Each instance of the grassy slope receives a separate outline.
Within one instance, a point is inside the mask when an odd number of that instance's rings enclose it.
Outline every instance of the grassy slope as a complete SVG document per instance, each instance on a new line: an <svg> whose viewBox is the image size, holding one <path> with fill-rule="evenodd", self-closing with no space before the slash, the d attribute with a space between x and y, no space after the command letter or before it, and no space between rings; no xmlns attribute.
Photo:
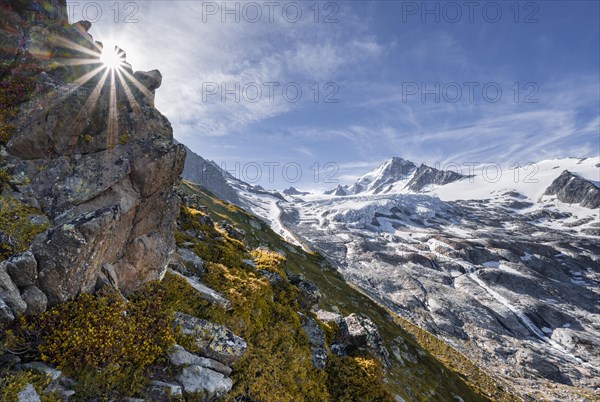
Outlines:
<svg viewBox="0 0 600 402"><path fill-rule="evenodd" d="M389 351L393 345L400 346L400 350L417 357L416 363L406 360L401 364L391 355L392 366L387 373L389 391L411 401L418 400L456 401L454 395L459 396L466 401L506 401L519 400L504 389L507 389L478 368L462 355L437 338L413 325L401 318L393 315L344 281L341 275L321 255L304 252L300 247L292 246L263 223L261 230L254 229L249 222L258 220L240 208L215 198L210 192L185 180L181 187L183 191L189 194L195 193L200 195L201 201L208 209L209 214L215 222L223 220L246 232L246 241L249 248L264 245L274 250L282 251L286 254L288 262L286 268L295 273L302 273L309 280L317 284L324 296L320 304L321 308L327 310L337 310L344 315L358 313L370 317L378 327L386 347Z"/></svg>

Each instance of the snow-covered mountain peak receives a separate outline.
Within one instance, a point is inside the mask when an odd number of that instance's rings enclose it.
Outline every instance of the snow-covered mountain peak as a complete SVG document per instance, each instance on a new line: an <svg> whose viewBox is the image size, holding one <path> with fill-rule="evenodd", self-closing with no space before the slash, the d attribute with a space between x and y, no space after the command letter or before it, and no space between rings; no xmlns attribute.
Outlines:
<svg viewBox="0 0 600 402"><path fill-rule="evenodd" d="M397 157L393 157L382 164L373 170L360 177L357 181L351 188L351 192L355 194L364 193L369 193L376 194L389 191L390 187L398 183L406 183L414 172L416 171L417 167L413 162Z"/></svg>
<svg viewBox="0 0 600 402"><path fill-rule="evenodd" d="M414 193L418 193L429 190L436 186L442 186L465 178L465 176L452 171L444 171L422 164L419 166L412 162L398 157L393 157L385 162L375 169L360 177L357 181L350 189L350 194L360 194L364 195Z"/></svg>

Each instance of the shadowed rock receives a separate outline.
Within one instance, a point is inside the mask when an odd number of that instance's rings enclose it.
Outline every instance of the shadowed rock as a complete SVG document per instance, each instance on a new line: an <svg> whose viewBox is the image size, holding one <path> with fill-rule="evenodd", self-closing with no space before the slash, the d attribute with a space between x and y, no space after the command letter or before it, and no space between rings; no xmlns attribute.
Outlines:
<svg viewBox="0 0 600 402"><path fill-rule="evenodd" d="M600 208L600 188L599 188L591 182L575 175L567 170L565 170L560 176L556 178L546 190L545 195L556 195L558 200L570 204L577 203L584 207L592 209Z"/></svg>
<svg viewBox="0 0 600 402"><path fill-rule="evenodd" d="M24 65L36 65L40 70L32 70L32 91L19 106L13 121L15 132L2 150L2 165L11 176L22 178L11 190L10 197L40 209L49 227L33 241L29 252L13 258L0 274L12 276L4 282L0 297L13 314L24 312L27 307L9 284L17 285L29 301L29 311L39 311L45 305L39 291L45 295L49 306L69 300L80 293L93 291L103 276L101 268L107 263L113 267L112 284L123 292L130 292L146 281L162 278L175 247L173 231L180 200L173 191L183 167L185 152L182 146L174 145L172 128L169 121L153 107L154 93L163 79L157 70L132 74L140 85L129 84L129 98L121 81L112 89L109 80L102 85L100 72L84 84L74 82L99 66L99 46L88 32L91 26L86 20L69 26L60 16L65 9L64 1L54 2L34 2L47 12L36 17L44 22L30 25L14 16L9 7L5 24L0 29L0 46L15 50L10 72ZM98 59L96 64L72 65L59 62L71 58ZM97 57L81 51L81 47L96 53ZM0 71L1 82L9 71ZM66 46L67 41L79 46ZM10 317L2 312L3 320Z"/></svg>

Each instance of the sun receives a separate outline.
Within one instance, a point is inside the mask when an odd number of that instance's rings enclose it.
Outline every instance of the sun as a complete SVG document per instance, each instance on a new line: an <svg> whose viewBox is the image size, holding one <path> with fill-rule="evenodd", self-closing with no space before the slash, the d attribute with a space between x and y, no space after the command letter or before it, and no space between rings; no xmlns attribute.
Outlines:
<svg viewBox="0 0 600 402"><path fill-rule="evenodd" d="M120 49L116 46L106 46L102 51L100 60L105 67L112 70L117 69L124 65L125 61L125 53Z"/></svg>

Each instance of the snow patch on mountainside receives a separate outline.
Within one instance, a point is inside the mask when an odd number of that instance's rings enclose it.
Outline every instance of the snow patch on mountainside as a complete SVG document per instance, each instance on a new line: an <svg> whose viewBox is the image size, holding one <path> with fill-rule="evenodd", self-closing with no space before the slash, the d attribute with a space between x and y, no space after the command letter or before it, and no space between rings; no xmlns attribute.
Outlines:
<svg viewBox="0 0 600 402"><path fill-rule="evenodd" d="M597 185L600 181L600 157L584 159L571 158L548 160L515 169L504 169L500 171L492 167L488 169L487 173L475 175L466 179L435 188L431 194L445 201L494 199L506 192L516 192L524 196L533 203L540 200L546 190L552 183L565 169L587 180L591 181Z"/></svg>

